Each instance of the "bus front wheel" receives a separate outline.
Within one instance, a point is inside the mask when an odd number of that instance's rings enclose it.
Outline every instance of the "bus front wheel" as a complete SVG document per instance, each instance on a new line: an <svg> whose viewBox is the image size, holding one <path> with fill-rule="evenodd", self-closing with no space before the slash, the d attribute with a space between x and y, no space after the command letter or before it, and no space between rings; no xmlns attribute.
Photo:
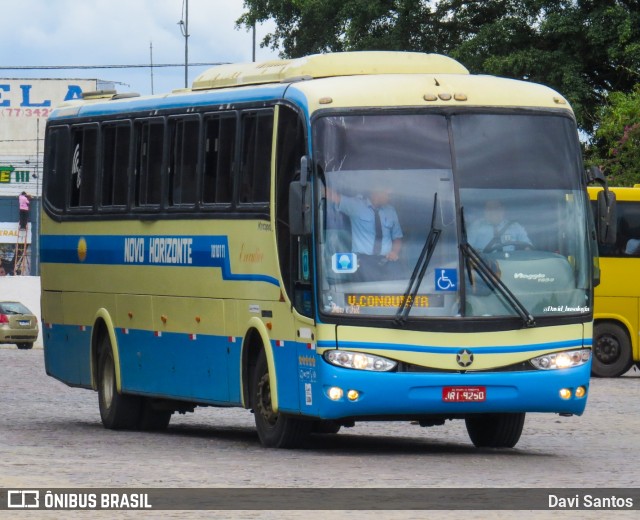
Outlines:
<svg viewBox="0 0 640 520"><path fill-rule="evenodd" d="M615 323L605 321L596 323L594 327L593 356L591 373L597 377L617 377L623 374L630 369L633 363L631 345L629 337L625 329L621 326Z"/></svg>
<svg viewBox="0 0 640 520"><path fill-rule="evenodd" d="M123 394L117 391L114 359L109 339L105 336L101 340L101 345L99 351L98 378L98 391L100 415L104 427L110 429L137 429L142 403L141 397Z"/></svg>
<svg viewBox="0 0 640 520"><path fill-rule="evenodd" d="M138 424L137 425L138 429L145 431L158 431L167 429L171 419L173 411L160 408L157 408L154 404L153 398L142 398L142 402Z"/></svg>
<svg viewBox="0 0 640 520"><path fill-rule="evenodd" d="M471 440L476 447L507 448L513 448L519 440L523 429L526 413L504 413L502 414L481 414L474 416L467 417L465 420L467 431Z"/></svg>
<svg viewBox="0 0 640 520"><path fill-rule="evenodd" d="M252 404L257 432L261 443L264 447L287 448L294 448L299 447L309 434L312 422L279 413L274 412L272 404L269 371L265 352L262 350L258 357L253 379L252 390Z"/></svg>

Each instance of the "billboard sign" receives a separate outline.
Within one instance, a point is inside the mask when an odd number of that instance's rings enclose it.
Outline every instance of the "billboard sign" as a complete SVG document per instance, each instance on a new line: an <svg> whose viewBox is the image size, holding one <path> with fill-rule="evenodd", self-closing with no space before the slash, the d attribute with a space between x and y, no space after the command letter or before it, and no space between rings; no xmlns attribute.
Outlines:
<svg viewBox="0 0 640 520"><path fill-rule="evenodd" d="M38 153L42 153L42 147L38 148L36 139L42 139L44 134L45 121L55 107L62 102L81 98L82 92L96 90L98 80L74 79L0 79L0 160L7 156L32 156Z"/></svg>

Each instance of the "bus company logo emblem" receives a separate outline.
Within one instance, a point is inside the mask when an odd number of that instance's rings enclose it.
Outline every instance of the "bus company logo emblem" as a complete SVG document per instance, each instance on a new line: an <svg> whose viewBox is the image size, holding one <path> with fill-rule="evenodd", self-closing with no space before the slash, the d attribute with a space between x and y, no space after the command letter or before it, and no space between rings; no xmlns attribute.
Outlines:
<svg viewBox="0 0 640 520"><path fill-rule="evenodd" d="M474 360L474 356L472 352L466 349L463 349L456 354L456 361L458 365L464 368L468 367L472 364Z"/></svg>
<svg viewBox="0 0 640 520"><path fill-rule="evenodd" d="M80 238L80 239L77 246L77 252L80 262L84 262L86 258L87 254L87 243L85 239L84 238Z"/></svg>

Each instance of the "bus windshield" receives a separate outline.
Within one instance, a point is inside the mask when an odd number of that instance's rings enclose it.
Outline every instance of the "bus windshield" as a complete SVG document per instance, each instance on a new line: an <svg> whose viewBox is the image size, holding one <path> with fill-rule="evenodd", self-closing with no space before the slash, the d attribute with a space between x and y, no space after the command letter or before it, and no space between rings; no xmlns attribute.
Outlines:
<svg viewBox="0 0 640 520"><path fill-rule="evenodd" d="M332 315L345 314L368 317L445 318L522 316L532 325L535 317L589 313L590 257L587 243L585 191L580 183L579 147L569 119L552 114L508 113L440 114L410 113L328 116L317 119L313 129L318 177L318 252L320 311Z"/></svg>

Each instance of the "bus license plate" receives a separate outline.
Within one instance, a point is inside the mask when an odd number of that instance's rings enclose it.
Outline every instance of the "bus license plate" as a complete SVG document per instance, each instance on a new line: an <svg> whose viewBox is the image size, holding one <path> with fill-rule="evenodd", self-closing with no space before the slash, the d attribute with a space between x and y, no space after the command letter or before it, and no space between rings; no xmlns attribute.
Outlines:
<svg viewBox="0 0 640 520"><path fill-rule="evenodd" d="M477 387L443 387L442 394L442 398L444 402L482 402L486 400L486 387L482 386Z"/></svg>

